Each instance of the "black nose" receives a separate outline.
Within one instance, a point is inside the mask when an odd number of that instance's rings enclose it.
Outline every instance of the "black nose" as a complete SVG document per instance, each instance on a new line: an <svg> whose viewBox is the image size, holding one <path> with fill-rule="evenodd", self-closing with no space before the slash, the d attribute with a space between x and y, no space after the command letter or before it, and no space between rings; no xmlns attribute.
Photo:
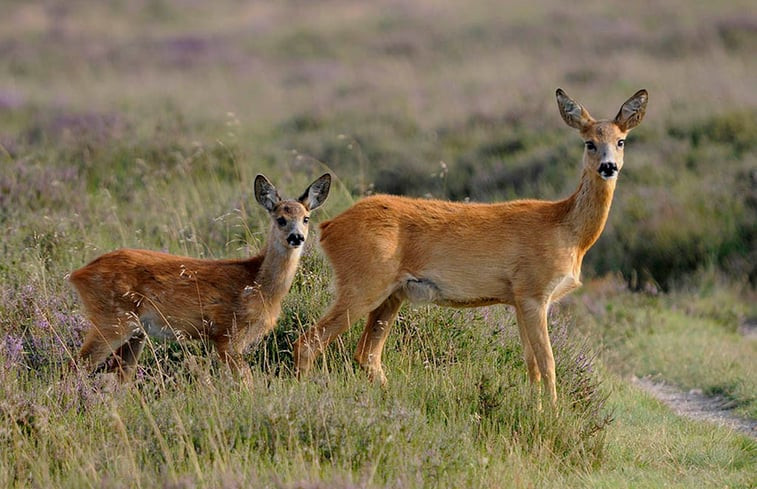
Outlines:
<svg viewBox="0 0 757 489"><path fill-rule="evenodd" d="M302 234L296 233L292 233L287 237L287 241L290 245L295 247L300 245L304 242L305 238Z"/></svg>
<svg viewBox="0 0 757 489"><path fill-rule="evenodd" d="M603 162L599 165L598 172L602 178L606 179L615 177L618 173L618 168L615 162Z"/></svg>

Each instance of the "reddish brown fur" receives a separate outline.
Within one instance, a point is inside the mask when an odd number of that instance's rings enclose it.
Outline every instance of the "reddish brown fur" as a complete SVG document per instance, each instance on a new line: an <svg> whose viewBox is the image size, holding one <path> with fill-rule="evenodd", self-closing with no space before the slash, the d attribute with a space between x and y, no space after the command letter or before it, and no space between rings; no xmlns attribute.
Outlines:
<svg viewBox="0 0 757 489"><path fill-rule="evenodd" d="M272 185L260 175L256 181L256 198L269 211L272 221L269 243L261 254L246 260L204 260L144 250L124 249L105 254L70 275L70 281L78 292L92 325L80 351L80 356L90 370L102 363L110 354L114 354L121 379L128 379L132 374L147 334L181 338L205 338L215 344L222 359L235 371L241 366L239 357L248 345L258 341L273 328L280 313L282 299L290 288L307 234L307 220L310 210L319 207L328 194L330 177L325 175L311 185L300 200L281 201ZM279 225L279 218L287 222Z"/></svg>
<svg viewBox="0 0 757 489"><path fill-rule="evenodd" d="M558 103L566 123L579 129L585 141L591 141L597 149L585 151L583 173L576 193L561 201L522 200L492 204L469 204L381 195L365 198L337 217L322 224L321 245L333 268L337 297L328 312L295 344L295 360L299 373L308 371L317 355L339 334L368 313L366 326L357 348L356 359L372 378L385 382L381 361L381 353L391 325L403 301L429 302L455 307L471 307L501 303L515 306L530 379L537 383L544 376L552 402L556 400L553 356L547 330L548 305L580 285L580 270L583 257L602 232L608 215L616 182L615 175L605 178L598 173L601 163L613 162L619 171L623 163L622 147L617 143L641 120L646 104L646 92L640 91L626 102L615 120L597 122L579 105L558 90Z"/></svg>

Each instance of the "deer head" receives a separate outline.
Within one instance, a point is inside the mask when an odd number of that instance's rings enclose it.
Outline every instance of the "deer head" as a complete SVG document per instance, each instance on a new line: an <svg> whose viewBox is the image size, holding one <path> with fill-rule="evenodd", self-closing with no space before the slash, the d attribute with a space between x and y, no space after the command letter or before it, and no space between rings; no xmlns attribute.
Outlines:
<svg viewBox="0 0 757 489"><path fill-rule="evenodd" d="M606 181L614 180L618 175L623 165L623 151L627 133L641 122L645 114L648 97L647 90L640 90L625 102L613 120L595 120L583 106L569 97L561 88L556 91L557 102L562 118L569 126L578 129L585 143L585 150L583 159L585 168Z"/></svg>
<svg viewBox="0 0 757 489"><path fill-rule="evenodd" d="M330 191L331 178L330 174L325 174L312 183L297 200L282 200L276 189L264 175L260 174L255 178L254 191L257 202L267 210L273 222L272 238L284 247L293 249L300 248L306 240L308 233L310 212L321 206Z"/></svg>

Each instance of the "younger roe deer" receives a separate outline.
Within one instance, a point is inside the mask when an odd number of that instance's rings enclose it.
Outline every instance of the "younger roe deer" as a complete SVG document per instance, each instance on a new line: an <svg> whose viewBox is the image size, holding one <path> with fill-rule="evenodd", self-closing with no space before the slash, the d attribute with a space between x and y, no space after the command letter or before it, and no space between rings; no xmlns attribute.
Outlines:
<svg viewBox="0 0 757 489"><path fill-rule="evenodd" d="M129 379L133 374L147 334L164 338L205 338L214 343L222 360L236 373L242 368L241 355L247 346L258 341L273 328L281 310L281 302L291 286L308 232L309 213L323 204L329 192L331 177L326 173L310 185L298 200L282 200L274 186L261 174L256 177L254 187L256 201L267 210L272 222L266 249L255 257L244 260L204 260L144 250L124 249L105 254L70 274L70 281L77 290L92 325L87 334L78 356L92 372L112 354L115 358L115 367L122 381Z"/></svg>
<svg viewBox="0 0 757 489"><path fill-rule="evenodd" d="M366 314L368 318L354 357L373 380L386 381L381 362L382 349L403 301L432 303L461 308L503 303L515 306L521 340L530 380L536 385L544 378L552 403L556 403L555 366L547 326L547 312L550 304L580 285L580 271L583 257L600 235L607 219L618 174L623 165L624 140L628 132L640 123L645 113L648 96L646 90L640 90L624 103L615 119L597 121L579 104L558 88L556 95L560 112L566 124L578 130L585 144L582 173L577 190L568 198L558 201L521 200L491 204L470 204L384 195L368 196L340 215L322 224L321 246L332 265L337 295L327 313L295 343L295 362L298 373L308 372L317 356L333 339Z"/></svg>

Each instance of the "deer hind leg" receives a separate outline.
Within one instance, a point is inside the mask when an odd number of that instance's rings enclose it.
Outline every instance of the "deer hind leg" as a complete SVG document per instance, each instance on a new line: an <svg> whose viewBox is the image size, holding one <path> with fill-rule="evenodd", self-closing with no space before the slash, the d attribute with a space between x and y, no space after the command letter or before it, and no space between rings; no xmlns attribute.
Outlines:
<svg viewBox="0 0 757 489"><path fill-rule="evenodd" d="M294 361L296 372L298 376L307 374L318 356L337 336L345 331L356 321L367 314L371 309L371 305L364 300L356 300L343 296L339 296L326 314L321 318L317 324L308 329L304 334L299 337L294 346Z"/></svg>
<svg viewBox="0 0 757 489"><path fill-rule="evenodd" d="M397 316L403 300L399 293L395 293L390 296L377 308L370 312L362 335L358 343L355 359L367 373L370 380L379 382L384 386L387 381L381 363L382 351L391 327Z"/></svg>
<svg viewBox="0 0 757 489"><path fill-rule="evenodd" d="M556 391L555 364L547 327L547 301L536 299L521 299L516 301L516 309L521 338L526 337L528 341L524 341L524 350L531 380L538 383L540 376L544 381L546 390L550 397L552 405L556 404L557 396ZM535 374L534 361L538 370L539 375ZM529 355L533 356L529 361Z"/></svg>
<svg viewBox="0 0 757 489"><path fill-rule="evenodd" d="M135 318L129 318L127 314L102 315L90 314L90 319L92 326L86 335L82 346L79 352L79 357L89 373L94 372L111 354L115 354L135 333L141 330Z"/></svg>

